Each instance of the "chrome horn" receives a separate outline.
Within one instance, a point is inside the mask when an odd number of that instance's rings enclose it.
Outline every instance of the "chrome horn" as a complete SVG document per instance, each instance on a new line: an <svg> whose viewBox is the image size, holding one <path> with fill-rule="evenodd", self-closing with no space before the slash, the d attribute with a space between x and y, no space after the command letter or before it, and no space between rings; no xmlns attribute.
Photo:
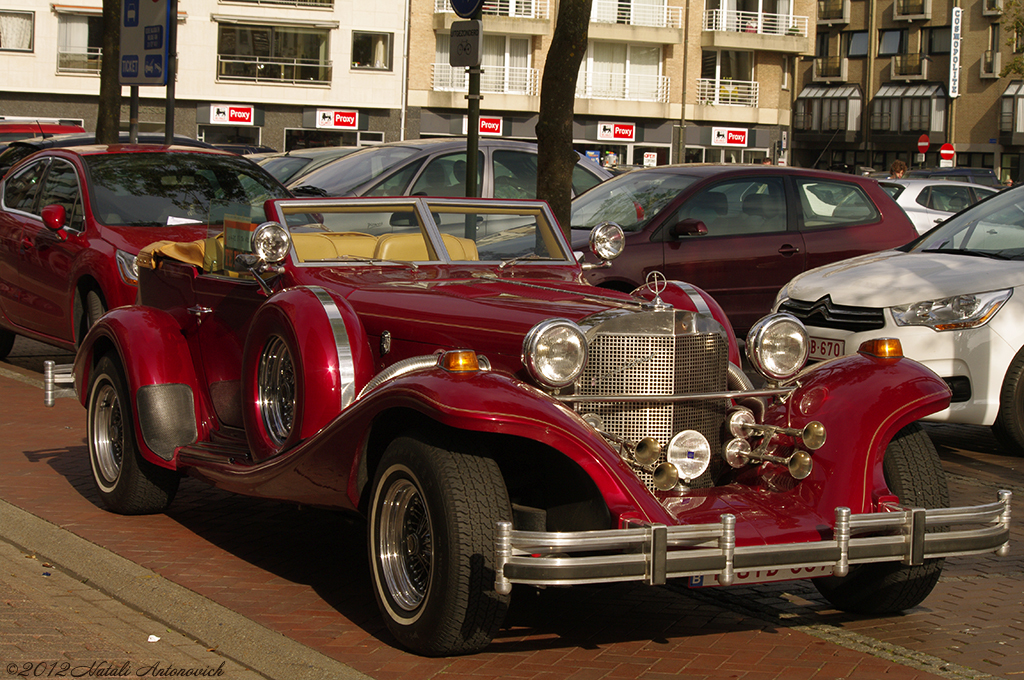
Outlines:
<svg viewBox="0 0 1024 680"><path fill-rule="evenodd" d="M766 453L764 444L755 451L751 450L747 440L736 438L727 443L723 454L727 463L734 468L740 468L751 462L760 462L765 461L786 466L791 476L796 479L801 480L809 476L813 468L813 461L810 454L801 450L797 450L787 457Z"/></svg>
<svg viewBox="0 0 1024 680"><path fill-rule="evenodd" d="M768 436L778 433L789 436L800 441L806 448L812 451L820 449L826 443L827 435L824 425L818 421L812 421L801 429L792 428L756 423L752 412L746 408L734 409L729 415L727 423L730 433L737 438L745 435Z"/></svg>

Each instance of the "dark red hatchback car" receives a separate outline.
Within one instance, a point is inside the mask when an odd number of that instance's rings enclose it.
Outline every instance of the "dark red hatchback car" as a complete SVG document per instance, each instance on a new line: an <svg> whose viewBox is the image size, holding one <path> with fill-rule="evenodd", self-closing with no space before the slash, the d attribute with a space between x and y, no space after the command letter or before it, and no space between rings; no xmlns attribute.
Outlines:
<svg viewBox="0 0 1024 680"><path fill-rule="evenodd" d="M722 305L740 337L772 307L777 291L799 273L834 261L905 244L918 236L910 220L875 180L852 175L784 167L692 164L639 169L599 184L573 200L571 224L575 249L587 251L590 264L597 262L584 246L592 227L607 220L623 227L627 246L623 255L607 267L589 267L584 278L599 286L628 291L643 285L649 272L662 271L669 280L687 281L709 292Z"/></svg>
<svg viewBox="0 0 1024 680"><path fill-rule="evenodd" d="M137 294L136 256L142 247L161 239L191 240L221 231L224 214L248 216L253 209L261 212L264 200L290 196L287 190L259 166L236 155L213 149L150 145L91 146L45 149L13 166L0 185L0 359L8 354L17 334L73 350L87 329L108 309L133 303Z"/></svg>

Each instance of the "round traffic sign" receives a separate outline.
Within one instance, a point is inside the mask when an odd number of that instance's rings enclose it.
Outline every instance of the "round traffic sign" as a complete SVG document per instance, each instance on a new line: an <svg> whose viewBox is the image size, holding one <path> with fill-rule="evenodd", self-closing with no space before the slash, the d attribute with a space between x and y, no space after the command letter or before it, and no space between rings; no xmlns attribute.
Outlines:
<svg viewBox="0 0 1024 680"><path fill-rule="evenodd" d="M929 147L930 141L926 134L922 134L919 138L918 143L918 149L920 153L926 153Z"/></svg>
<svg viewBox="0 0 1024 680"><path fill-rule="evenodd" d="M453 9L458 16L467 19L472 18L482 6L484 0L449 0Z"/></svg>
<svg viewBox="0 0 1024 680"><path fill-rule="evenodd" d="M954 156L954 146L950 143L945 143L940 148L940 156L942 160L952 160Z"/></svg>

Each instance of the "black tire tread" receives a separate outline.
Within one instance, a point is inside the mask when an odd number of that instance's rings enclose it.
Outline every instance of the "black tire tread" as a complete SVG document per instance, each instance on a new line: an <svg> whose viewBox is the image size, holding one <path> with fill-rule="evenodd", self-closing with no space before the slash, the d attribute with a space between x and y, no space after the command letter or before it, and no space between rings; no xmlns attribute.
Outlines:
<svg viewBox="0 0 1024 680"><path fill-rule="evenodd" d="M124 452L121 469L112 491L105 492L94 479L94 485L105 507L119 514L127 515L150 514L162 512L169 506L177 492L180 479L178 473L158 466L144 459L138 451L133 430L129 427L125 432ZM133 427L134 421L126 381L119 363L111 356L104 356L97 365L90 393L101 379L107 378L114 384L124 411L121 418ZM90 461L94 476L98 474L93 457L91 442L91 413L89 417Z"/></svg>
<svg viewBox="0 0 1024 680"><path fill-rule="evenodd" d="M1008 368L1001 387L999 397L999 408L995 422L992 427L992 432L1008 453L1017 456L1024 456L1024 393L1024 349L1021 349L1011 362Z"/></svg>
<svg viewBox="0 0 1024 680"><path fill-rule="evenodd" d="M0 329L0 360L6 359L12 349L16 339L16 335L12 332L2 329Z"/></svg>
<svg viewBox="0 0 1024 680"><path fill-rule="evenodd" d="M900 612L916 606L924 600L936 585L941 574L944 560L926 560L921 566L905 566L899 562L861 565L852 567L848 576L840 578L830 577L815 579L814 584L822 595L837 608L849 612L874 615ZM898 496L902 505L928 508L949 507L948 488L938 455L933 444L919 424L914 423L901 430L892 440L886 450L884 462L885 477L891 491Z"/></svg>

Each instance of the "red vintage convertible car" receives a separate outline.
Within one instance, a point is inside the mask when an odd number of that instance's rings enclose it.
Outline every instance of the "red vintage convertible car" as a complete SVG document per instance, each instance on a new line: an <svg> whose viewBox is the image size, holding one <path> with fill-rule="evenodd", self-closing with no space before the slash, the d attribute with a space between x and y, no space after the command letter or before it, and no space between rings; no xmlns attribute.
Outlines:
<svg viewBox="0 0 1024 680"><path fill-rule="evenodd" d="M742 370L736 338L716 301L690 285L654 276L632 295L590 286L545 202L407 198L271 199L255 217L243 206L203 241L151 245L139 255L139 303L108 312L85 337L72 372L88 417L89 453L97 491L108 508L119 513L161 512L171 501L183 472L238 493L356 512L366 516L373 588L386 624L400 643L425 656L469 653L485 647L503 622L513 584L560 585L635 580L657 585L676 578L696 586L810 577L837 608L890 613L920 604L939 578L944 556L1007 551L1010 493L987 505L950 509L940 460L916 420L947 405L950 391L934 373L901 355L897 341L867 341L857 353L805 368L808 341L801 323L786 314L768 316L751 330L746 351L766 383L756 390ZM622 230L604 223L594 230L590 246L603 259L621 251Z"/></svg>

